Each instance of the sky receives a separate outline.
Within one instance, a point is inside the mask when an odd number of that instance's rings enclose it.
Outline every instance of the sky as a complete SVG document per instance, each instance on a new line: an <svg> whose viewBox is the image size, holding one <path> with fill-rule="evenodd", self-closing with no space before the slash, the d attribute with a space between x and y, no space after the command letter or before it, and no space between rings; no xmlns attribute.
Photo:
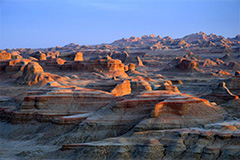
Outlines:
<svg viewBox="0 0 240 160"><path fill-rule="evenodd" d="M159 35L162 37L167 36L174 38L180 38L188 34L195 33L202 31L208 34L212 33L226 37L234 37L240 33L240 0L0 0L0 49L13 48L43 48L61 46L71 43L91 45L96 44L109 43L122 38L128 38L131 36L139 37L152 34Z"/></svg>

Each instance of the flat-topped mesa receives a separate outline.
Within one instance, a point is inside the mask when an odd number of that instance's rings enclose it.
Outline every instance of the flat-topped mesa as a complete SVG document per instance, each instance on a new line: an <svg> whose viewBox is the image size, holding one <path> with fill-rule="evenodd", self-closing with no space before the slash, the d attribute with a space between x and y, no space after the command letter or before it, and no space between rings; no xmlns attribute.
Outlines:
<svg viewBox="0 0 240 160"><path fill-rule="evenodd" d="M121 60L115 59L96 59L98 60L88 61L77 61L69 63L65 63L62 67L61 70L76 70L74 71L81 70L91 72L98 72L104 74L108 76L118 76L127 77L127 75L124 70L124 65Z"/></svg>
<svg viewBox="0 0 240 160"><path fill-rule="evenodd" d="M189 96L190 95L178 95L180 96L172 97L168 98L161 102L157 103L151 113L151 118L142 121L137 125L135 129L136 131L151 130L167 129L176 128L182 128L187 127L198 126L203 124L215 122L219 121L223 119L223 111L220 107L212 106L207 100Z"/></svg>
<svg viewBox="0 0 240 160"><path fill-rule="evenodd" d="M126 99L120 98L113 104L107 108L98 111L94 114L86 119L84 123L91 125L95 124L97 132L108 132L108 135L122 134L127 131L139 122L137 129L140 130L163 129L168 128L177 128L194 126L198 126L203 124L217 121L222 120L222 111L219 107L211 106L207 100L201 99L185 94L169 91L148 91L146 92L141 92L137 94L135 93L124 97ZM162 111L160 106L165 107ZM97 128L101 126L103 128Z"/></svg>
<svg viewBox="0 0 240 160"><path fill-rule="evenodd" d="M3 110L1 116L5 116L10 122L15 123L23 122L27 121L36 120L42 122L50 122L62 124L64 123L68 124L77 123L84 119L86 119L90 114L112 102L115 98L113 95L106 92L98 91L90 89L83 88L69 87L47 87L41 88L32 91L27 92L21 105L15 109L9 110ZM75 117L71 115L76 115Z"/></svg>

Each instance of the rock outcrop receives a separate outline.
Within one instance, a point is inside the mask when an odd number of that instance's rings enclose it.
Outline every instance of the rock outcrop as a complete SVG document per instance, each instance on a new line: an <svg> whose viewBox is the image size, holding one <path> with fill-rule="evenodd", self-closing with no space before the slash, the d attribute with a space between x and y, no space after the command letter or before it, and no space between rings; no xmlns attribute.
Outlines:
<svg viewBox="0 0 240 160"><path fill-rule="evenodd" d="M63 46L33 49L29 48L19 48L0 50L0 145L0 159L165 159L240 159L240 136L239 107L240 85L239 60L240 42L239 36L226 39L222 36L202 32L189 35L182 38L174 39L169 36L164 37L152 35L145 35L141 37L133 37L120 39L111 44L89 45L80 45L73 43Z"/></svg>
<svg viewBox="0 0 240 160"><path fill-rule="evenodd" d="M197 71L199 70L199 66L198 62L197 62L193 60L185 59L181 59L179 64L176 65L177 68L184 71Z"/></svg>
<svg viewBox="0 0 240 160"><path fill-rule="evenodd" d="M32 61L28 59L13 59L15 60L10 60L8 66L6 66L5 71L8 72L14 72L21 71L21 72L23 71L25 66L30 62Z"/></svg>
<svg viewBox="0 0 240 160"><path fill-rule="evenodd" d="M45 72L44 71L42 67L36 62L29 62L24 68L21 77L18 78L17 81L19 84L32 86L33 85L38 85L36 84L43 86L47 84L49 82L56 81L61 82L65 82L63 81L67 78L62 78L62 77L58 75Z"/></svg>
<svg viewBox="0 0 240 160"><path fill-rule="evenodd" d="M122 61L124 63L129 56L130 55L126 52L121 52L123 53L113 53L111 56L112 59L118 59Z"/></svg>
<svg viewBox="0 0 240 160"><path fill-rule="evenodd" d="M38 52L35 52L29 55L31 57L33 57L39 60L46 60L46 58L47 56L43 53L40 51L36 51Z"/></svg>
<svg viewBox="0 0 240 160"><path fill-rule="evenodd" d="M1 62L3 60L8 60L12 59L12 57L11 53L9 53L5 51L1 51L0 54L0 58Z"/></svg>
<svg viewBox="0 0 240 160"><path fill-rule="evenodd" d="M127 75L124 70L124 64L120 61L122 60L112 59L97 59L99 60L89 61L77 61L69 63L65 63L65 64L61 66L61 70L67 70L80 71L97 72L103 74L108 77L116 77L118 76L123 77L127 77Z"/></svg>
<svg viewBox="0 0 240 160"><path fill-rule="evenodd" d="M84 87L87 87L85 88L100 90L105 91L111 93L116 96L121 96L126 95L131 93L131 88L130 81L128 80L123 80L125 81L119 80L108 80L103 81L100 81L92 83L90 83Z"/></svg>
<svg viewBox="0 0 240 160"><path fill-rule="evenodd" d="M137 65L138 66L143 66L143 63L139 56L135 57L129 57L131 56L127 57L127 58L125 62L126 64L133 63Z"/></svg>
<svg viewBox="0 0 240 160"><path fill-rule="evenodd" d="M225 82L222 82L220 83L213 89L211 93L205 96L202 97L205 98L209 100L210 101L217 102L215 103L219 104L225 103L230 100L236 99L240 98L237 96L232 94L227 87L226 88Z"/></svg>
<svg viewBox="0 0 240 160"><path fill-rule="evenodd" d="M61 58L65 60L72 61L83 61L84 60L83 57L83 53L81 52L74 52L70 53L64 53L59 56L59 58Z"/></svg>
<svg viewBox="0 0 240 160"><path fill-rule="evenodd" d="M217 64L217 63L209 59L206 59L203 64L203 67L210 67L218 65Z"/></svg>

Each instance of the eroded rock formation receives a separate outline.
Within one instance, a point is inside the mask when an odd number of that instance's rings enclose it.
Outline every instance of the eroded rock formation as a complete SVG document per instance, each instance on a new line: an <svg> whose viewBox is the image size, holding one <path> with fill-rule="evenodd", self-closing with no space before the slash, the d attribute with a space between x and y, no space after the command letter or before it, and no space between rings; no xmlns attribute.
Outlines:
<svg viewBox="0 0 240 160"><path fill-rule="evenodd" d="M5 149L0 149L0 159L240 159L239 148L240 131L239 114L239 98L240 92L239 83L239 37L225 39L224 37L213 34L208 35L202 32L176 39L152 35L147 35L140 37L123 38L112 43L88 46L71 43L67 45L48 48L30 49L25 48L0 50L0 59L0 144Z"/></svg>

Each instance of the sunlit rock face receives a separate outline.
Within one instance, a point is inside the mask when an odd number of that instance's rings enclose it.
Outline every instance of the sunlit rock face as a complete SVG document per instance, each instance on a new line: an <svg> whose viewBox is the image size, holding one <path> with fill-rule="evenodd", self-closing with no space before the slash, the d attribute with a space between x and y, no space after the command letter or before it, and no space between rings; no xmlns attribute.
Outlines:
<svg viewBox="0 0 240 160"><path fill-rule="evenodd" d="M0 51L0 58L1 62L3 60L8 60L12 58L11 53L9 53L5 51Z"/></svg>

